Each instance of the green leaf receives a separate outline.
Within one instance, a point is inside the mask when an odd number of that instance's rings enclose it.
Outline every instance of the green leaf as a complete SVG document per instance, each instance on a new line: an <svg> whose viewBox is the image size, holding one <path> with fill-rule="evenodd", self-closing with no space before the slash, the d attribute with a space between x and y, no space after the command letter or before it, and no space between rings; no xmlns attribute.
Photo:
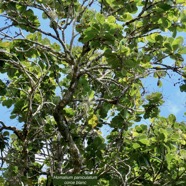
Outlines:
<svg viewBox="0 0 186 186"><path fill-rule="evenodd" d="M88 120L88 124L92 126L92 128L96 127L98 123L98 118L94 113L91 118Z"/></svg>
<svg viewBox="0 0 186 186"><path fill-rule="evenodd" d="M127 4L126 9L127 9L129 13L136 13L138 9L135 2L131 2Z"/></svg>
<svg viewBox="0 0 186 186"><path fill-rule="evenodd" d="M51 44L49 39L48 38L44 38L42 41L43 44L46 45L50 45Z"/></svg>
<svg viewBox="0 0 186 186"><path fill-rule="evenodd" d="M174 159L175 155L173 154L166 154L166 160L168 165L167 169L168 168L169 171L172 167L172 160Z"/></svg>
<svg viewBox="0 0 186 186"><path fill-rule="evenodd" d="M132 146L134 149L137 149L141 147L142 146L138 143L133 143Z"/></svg>
<svg viewBox="0 0 186 186"><path fill-rule="evenodd" d="M84 44L85 43L95 38L96 36L97 38L98 30L96 29L91 27L87 29L87 31L86 29L84 33L85 37L83 39Z"/></svg>
<svg viewBox="0 0 186 186"><path fill-rule="evenodd" d="M106 0L107 3L111 6L113 6L114 0Z"/></svg>
<svg viewBox="0 0 186 186"><path fill-rule="evenodd" d="M0 96L4 96L6 93L6 84L4 83L3 82L0 78Z"/></svg>
<svg viewBox="0 0 186 186"><path fill-rule="evenodd" d="M71 108L65 108L63 109L68 115L72 116L75 115L75 111Z"/></svg>
<svg viewBox="0 0 186 186"><path fill-rule="evenodd" d="M0 48L9 48L11 44L10 42L4 42L0 41Z"/></svg>
<svg viewBox="0 0 186 186"><path fill-rule="evenodd" d="M13 104L13 100L9 99L8 100L4 100L2 103L2 105L8 107L6 108L10 108Z"/></svg>
<svg viewBox="0 0 186 186"><path fill-rule="evenodd" d="M157 85L158 87L162 87L162 81L159 79L158 78Z"/></svg>
<svg viewBox="0 0 186 186"><path fill-rule="evenodd" d="M141 124L140 126L143 131L147 131L147 127L148 129L147 125Z"/></svg>
<svg viewBox="0 0 186 186"><path fill-rule="evenodd" d="M9 132L7 131L6 130L3 134L3 136L9 136Z"/></svg>
<svg viewBox="0 0 186 186"><path fill-rule="evenodd" d="M161 19L161 24L163 25L160 25L164 27L162 28L167 28L171 25L169 21L170 20L166 20L168 19L163 17Z"/></svg>
<svg viewBox="0 0 186 186"><path fill-rule="evenodd" d="M154 37L155 35L155 40L161 42L164 40L164 37L160 35L156 35L155 33Z"/></svg>
<svg viewBox="0 0 186 186"><path fill-rule="evenodd" d="M156 70L158 71L154 72L154 77L157 78L165 77L167 75L166 71L161 70ZM158 67L156 68L158 69Z"/></svg>
<svg viewBox="0 0 186 186"><path fill-rule="evenodd" d="M150 141L148 139L142 138L143 139L139 139L139 143L140 142L145 145L149 146L150 145Z"/></svg>
<svg viewBox="0 0 186 186"><path fill-rule="evenodd" d="M175 28L171 29L173 30L172 36L174 39L177 35L177 29Z"/></svg>
<svg viewBox="0 0 186 186"><path fill-rule="evenodd" d="M107 19L108 22L111 23L115 23L116 22L116 18L113 16L109 16Z"/></svg>
<svg viewBox="0 0 186 186"><path fill-rule="evenodd" d="M60 45L56 43L55 42L52 46L54 50L55 49L56 51L60 51L61 49Z"/></svg>
<svg viewBox="0 0 186 186"><path fill-rule="evenodd" d="M163 2L164 3L158 3L157 6L165 11L166 11L172 8L172 6Z"/></svg>
<svg viewBox="0 0 186 186"><path fill-rule="evenodd" d="M96 16L96 20L101 24L105 23L105 18L103 14L97 13Z"/></svg>
<svg viewBox="0 0 186 186"><path fill-rule="evenodd" d="M180 151L181 157L182 158L186 160L186 150L185 149L181 149Z"/></svg>
<svg viewBox="0 0 186 186"><path fill-rule="evenodd" d="M155 92L151 94L146 96L146 99L150 101L151 102L156 103L157 101L157 103L161 101L162 99L162 93L158 92Z"/></svg>
<svg viewBox="0 0 186 186"><path fill-rule="evenodd" d="M24 108L25 104L24 106L24 101L21 99L18 100L17 99L14 105L14 108L12 112L12 114L20 114L22 112L22 108Z"/></svg>
<svg viewBox="0 0 186 186"><path fill-rule="evenodd" d="M53 103L57 105L60 101L61 100L60 96L55 96L53 99Z"/></svg>
<svg viewBox="0 0 186 186"><path fill-rule="evenodd" d="M186 10L183 10L181 13L181 22L184 23L186 22Z"/></svg>
<svg viewBox="0 0 186 186"><path fill-rule="evenodd" d="M47 19L48 18L46 14L45 13L44 11L42 14L42 18L45 19Z"/></svg>
<svg viewBox="0 0 186 186"><path fill-rule="evenodd" d="M166 142L167 142L168 137L168 133L167 130L160 128L159 131L160 136L159 134L160 138L160 140L162 136L162 140Z"/></svg>
<svg viewBox="0 0 186 186"><path fill-rule="evenodd" d="M172 44L173 49L176 50L178 49L180 45L182 45L184 40L183 37L179 36L181 37L177 37L176 40L175 38Z"/></svg>
<svg viewBox="0 0 186 186"><path fill-rule="evenodd" d="M107 114L108 112L111 108L111 104L109 104L105 103L103 107L100 109L99 113L101 118L103 119L107 117Z"/></svg>
<svg viewBox="0 0 186 186"><path fill-rule="evenodd" d="M91 101L94 97L95 92L93 91L92 90L89 96L89 101Z"/></svg>
<svg viewBox="0 0 186 186"><path fill-rule="evenodd" d="M185 0L176 0L176 3L186 5L186 4Z"/></svg>
<svg viewBox="0 0 186 186"><path fill-rule="evenodd" d="M10 68L7 73L8 77L13 78L17 70L12 68Z"/></svg>
<svg viewBox="0 0 186 186"><path fill-rule="evenodd" d="M182 92L186 92L186 84L182 84L180 87L180 91Z"/></svg>
<svg viewBox="0 0 186 186"><path fill-rule="evenodd" d="M178 53L181 54L186 54L186 47L183 47L179 49Z"/></svg>
<svg viewBox="0 0 186 186"><path fill-rule="evenodd" d="M123 121L124 121L123 117L119 114L113 118L111 122L110 126L114 128L119 128L123 126Z"/></svg>
<svg viewBox="0 0 186 186"><path fill-rule="evenodd" d="M164 47L165 47L170 51L172 51L172 45L168 42L164 42Z"/></svg>
<svg viewBox="0 0 186 186"><path fill-rule="evenodd" d="M125 12L127 13L124 13L123 18L124 21L128 21L132 20L133 17L132 16L129 12Z"/></svg>
<svg viewBox="0 0 186 186"><path fill-rule="evenodd" d="M158 39L162 39L160 38L161 36L157 33L153 33L146 37L146 38L149 42L153 43L157 42Z"/></svg>
<svg viewBox="0 0 186 186"><path fill-rule="evenodd" d="M168 116L168 119L172 125L173 124L176 122L176 118L175 115L171 114Z"/></svg>
<svg viewBox="0 0 186 186"><path fill-rule="evenodd" d="M18 116L16 114L11 114L10 119L14 119Z"/></svg>
<svg viewBox="0 0 186 186"><path fill-rule="evenodd" d="M146 131L147 130L147 126L142 124L141 125L137 125L135 128L135 129L138 133L142 133Z"/></svg>
<svg viewBox="0 0 186 186"><path fill-rule="evenodd" d="M181 186L185 185L185 181L176 181L175 185L176 184L177 185L181 185Z"/></svg>

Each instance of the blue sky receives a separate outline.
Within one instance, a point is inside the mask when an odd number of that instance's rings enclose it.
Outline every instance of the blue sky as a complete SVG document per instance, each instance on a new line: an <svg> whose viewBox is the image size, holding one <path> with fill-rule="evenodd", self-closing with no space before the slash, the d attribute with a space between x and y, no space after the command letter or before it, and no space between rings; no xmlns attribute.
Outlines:
<svg viewBox="0 0 186 186"><path fill-rule="evenodd" d="M186 116L184 116L184 112L186 112L186 93L180 91L178 80L179 76L175 74L170 78L166 76L166 77L162 79L163 85L163 86L159 88L157 85L157 80L153 80L155 79L151 77L143 81L145 86L149 92L153 92L158 91L162 93L164 101L165 101L163 105L160 107L161 111L160 115L166 117L170 114L174 114L177 118L178 121L186 121Z"/></svg>
<svg viewBox="0 0 186 186"><path fill-rule="evenodd" d="M149 78L144 81L144 86L148 88L149 91L157 91L162 92L165 103L159 108L161 108L161 112L160 114L165 117L166 117L171 114L174 114L176 117L178 121L185 121L186 123L186 115L183 114L186 113L186 92L181 92L179 86L182 85L178 82L182 82L180 81L184 79L178 80L180 77L180 76L174 72L168 71L169 75L168 77L168 75L164 78L161 79L163 86L159 88L157 85L157 79L155 82L153 78ZM177 34L177 38L178 36L182 36L184 39L184 44L186 47L186 33L182 32L181 32ZM164 60L167 65L171 65L174 64L174 61L169 58L168 58ZM183 64L186 66L186 55L182 55L184 60ZM170 37L172 36L172 34L168 32L166 33L165 31L164 35L166 35Z"/></svg>

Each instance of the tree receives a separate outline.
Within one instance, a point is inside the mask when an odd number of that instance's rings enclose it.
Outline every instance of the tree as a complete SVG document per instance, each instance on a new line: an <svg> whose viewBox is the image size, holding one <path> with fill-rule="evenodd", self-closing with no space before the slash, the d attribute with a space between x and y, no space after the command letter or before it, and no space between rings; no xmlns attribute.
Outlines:
<svg viewBox="0 0 186 186"><path fill-rule="evenodd" d="M186 32L186 4L184 0L153 1L147 0L122 1L118 0L84 0L80 1L74 0L70 1L58 0L1 0L0 5L1 21L3 23L0 29L0 72L6 76L6 80L0 80L0 100L2 105L11 109L10 119L16 119L22 127L11 126L3 121L0 122L0 146L2 163L6 162L3 173L4 185L37 185L40 176L45 175L44 185L51 185L53 174L73 174L77 173L86 174L94 173L98 175L98 185L186 185L186 127L184 122L177 122L174 114L166 118L160 116L160 107L164 102L162 94L158 92L147 93L147 89L143 85L143 80L152 75L157 82L157 86L163 86L161 79L172 73L179 75L180 88L182 92L186 91L186 68L183 62L183 56L186 52L183 38L176 33ZM105 139L100 130L107 125L111 131ZM151 125L132 125L143 119L149 119Z"/></svg>

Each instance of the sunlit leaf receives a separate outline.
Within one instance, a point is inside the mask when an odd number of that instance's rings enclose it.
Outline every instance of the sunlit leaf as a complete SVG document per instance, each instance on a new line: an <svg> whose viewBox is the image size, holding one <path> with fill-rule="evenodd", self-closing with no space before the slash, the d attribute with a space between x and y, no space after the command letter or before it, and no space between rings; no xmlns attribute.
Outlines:
<svg viewBox="0 0 186 186"><path fill-rule="evenodd" d="M98 123L98 118L95 114L88 120L88 124L92 126L92 128L96 127Z"/></svg>

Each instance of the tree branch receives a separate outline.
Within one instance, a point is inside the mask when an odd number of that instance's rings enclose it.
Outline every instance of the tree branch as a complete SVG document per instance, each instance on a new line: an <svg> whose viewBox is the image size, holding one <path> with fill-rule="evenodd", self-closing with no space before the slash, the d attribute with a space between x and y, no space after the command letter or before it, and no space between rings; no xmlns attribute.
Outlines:
<svg viewBox="0 0 186 186"><path fill-rule="evenodd" d="M24 141L24 137L22 132L15 127L11 126L7 126L3 123L5 122L0 121L0 125L1 123L2 127L0 127L0 132L4 130L9 130L14 132L18 138L22 141Z"/></svg>

